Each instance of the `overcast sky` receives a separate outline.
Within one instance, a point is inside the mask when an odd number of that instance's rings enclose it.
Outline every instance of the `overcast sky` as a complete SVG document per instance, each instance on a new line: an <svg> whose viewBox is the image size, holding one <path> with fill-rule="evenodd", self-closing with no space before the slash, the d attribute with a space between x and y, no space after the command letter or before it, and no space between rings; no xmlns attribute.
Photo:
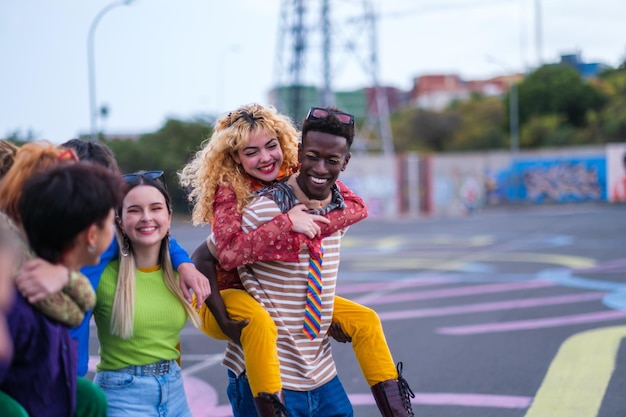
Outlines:
<svg viewBox="0 0 626 417"><path fill-rule="evenodd" d="M140 133L157 130L168 116L189 119L200 114L219 114L248 102L267 104L267 91L288 73L281 69L289 55L289 35L282 36L284 48L279 52L280 8L293 2L277 0L135 0L132 4L115 7L104 15L97 26L94 43L96 94L98 105L107 104L110 116L100 123L106 133ZM481 79L511 71L523 71L533 68L539 61L556 62L562 53L580 53L585 61L619 65L626 57L626 0L384 0L370 0L378 16L377 38L380 83L408 90L416 76L435 73L456 73L466 79ZM89 28L97 14L115 0L2 0L0 6L0 137L16 130L33 130L35 137L60 142L90 131L87 41ZM330 0L333 50L333 86L338 90L358 88L369 84L367 33L355 18L363 15L363 0ZM322 83L320 32L312 26L321 9L321 0L306 0L310 35L306 82ZM535 6L539 2L541 11L538 20ZM358 51L348 53L348 44Z"/></svg>

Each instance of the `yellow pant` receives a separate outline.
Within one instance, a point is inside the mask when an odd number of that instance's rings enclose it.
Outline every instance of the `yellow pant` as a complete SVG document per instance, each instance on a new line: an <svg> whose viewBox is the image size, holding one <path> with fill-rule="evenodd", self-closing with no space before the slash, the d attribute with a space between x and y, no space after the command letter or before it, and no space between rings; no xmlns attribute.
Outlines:
<svg viewBox="0 0 626 417"><path fill-rule="evenodd" d="M333 321L340 324L344 333L351 337L354 352L363 374L369 386L388 380L397 378L398 374L391 353L387 344L380 318L374 310L339 296L335 296L334 300Z"/></svg>
<svg viewBox="0 0 626 417"><path fill-rule="evenodd" d="M220 291L229 316L234 320L250 319L249 324L242 329L241 340L249 383L254 397L261 392L274 393L282 389L276 343L277 339L277 329L268 312L251 296L244 290L229 289ZM398 376L393 359L388 347L380 320L375 311L371 309L335 295L334 304L333 321L340 324L344 332L351 337L354 351L364 376L370 386L391 379L396 379ZM228 340L207 307L203 305L200 312L203 321L202 330L211 337L220 340Z"/></svg>

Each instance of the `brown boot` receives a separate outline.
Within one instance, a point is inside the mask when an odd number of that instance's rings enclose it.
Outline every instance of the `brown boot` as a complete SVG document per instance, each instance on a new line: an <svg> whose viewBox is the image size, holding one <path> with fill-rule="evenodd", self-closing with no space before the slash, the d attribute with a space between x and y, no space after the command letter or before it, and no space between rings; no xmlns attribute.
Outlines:
<svg viewBox="0 0 626 417"><path fill-rule="evenodd" d="M402 376L402 361L397 364L398 374L398 380L394 379L381 382L371 387L372 392L378 407L383 417L410 417L414 416L410 399L415 397L407 382Z"/></svg>
<svg viewBox="0 0 626 417"><path fill-rule="evenodd" d="M254 404L259 417L288 417L284 399L284 395L282 391L279 391L273 394L262 392L256 397L254 397Z"/></svg>

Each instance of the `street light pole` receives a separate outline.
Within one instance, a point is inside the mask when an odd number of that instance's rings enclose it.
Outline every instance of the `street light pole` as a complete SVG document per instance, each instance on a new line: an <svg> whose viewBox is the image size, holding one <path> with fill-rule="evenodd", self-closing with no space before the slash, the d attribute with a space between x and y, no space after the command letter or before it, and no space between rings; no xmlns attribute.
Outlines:
<svg viewBox="0 0 626 417"><path fill-rule="evenodd" d="M98 134L97 129L97 117L98 113L96 101L95 69L94 48L94 41L95 31L99 22L105 14L116 7L130 4L135 0L124 0L112 3L103 8L94 18L90 26L88 34L88 54L88 68L90 108L90 133L91 139L95 140Z"/></svg>
<svg viewBox="0 0 626 417"><path fill-rule="evenodd" d="M516 81L509 78L509 112L511 151L513 158L517 157L519 150L519 108L518 87Z"/></svg>

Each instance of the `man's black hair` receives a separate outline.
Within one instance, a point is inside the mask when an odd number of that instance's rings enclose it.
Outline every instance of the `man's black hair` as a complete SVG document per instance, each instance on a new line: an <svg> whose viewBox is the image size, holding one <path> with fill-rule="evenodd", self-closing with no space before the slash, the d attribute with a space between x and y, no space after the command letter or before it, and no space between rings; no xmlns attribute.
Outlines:
<svg viewBox="0 0 626 417"><path fill-rule="evenodd" d="M331 112L327 118L313 118L305 119L302 124L302 142L306 137L307 133L310 131L317 131L346 138L348 146L348 151L351 147L354 139L355 131L354 123L348 124L340 122ZM332 112L341 112L343 111L335 107L326 107L326 109Z"/></svg>

